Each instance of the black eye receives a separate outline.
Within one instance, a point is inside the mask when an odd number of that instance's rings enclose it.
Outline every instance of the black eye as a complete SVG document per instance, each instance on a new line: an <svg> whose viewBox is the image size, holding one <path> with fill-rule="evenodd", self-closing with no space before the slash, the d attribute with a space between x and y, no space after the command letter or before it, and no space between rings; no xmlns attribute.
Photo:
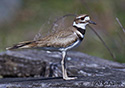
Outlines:
<svg viewBox="0 0 125 88"><path fill-rule="evenodd" d="M84 20L84 18L81 18L81 20Z"/></svg>

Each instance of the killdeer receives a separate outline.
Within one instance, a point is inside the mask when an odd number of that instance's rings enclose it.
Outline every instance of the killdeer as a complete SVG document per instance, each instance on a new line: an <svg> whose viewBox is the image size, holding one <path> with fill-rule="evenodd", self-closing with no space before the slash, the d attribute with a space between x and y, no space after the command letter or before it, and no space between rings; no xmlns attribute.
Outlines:
<svg viewBox="0 0 125 88"><path fill-rule="evenodd" d="M61 65L62 67L62 71L63 79L66 80L70 80L78 78L76 77L68 77L66 68L65 63L65 58L67 50L69 50L73 48L79 44L80 44L84 37L85 33L85 28L87 24L96 24L95 22L91 21L89 15L85 14L81 15L80 15L76 17L75 18L72 26L66 29L60 30L58 32L50 34L38 40L34 41L30 41L20 42L20 43L8 48L5 49L10 50L15 49L30 48L40 48L44 50L51 51L61 51L62 55Z"/></svg>

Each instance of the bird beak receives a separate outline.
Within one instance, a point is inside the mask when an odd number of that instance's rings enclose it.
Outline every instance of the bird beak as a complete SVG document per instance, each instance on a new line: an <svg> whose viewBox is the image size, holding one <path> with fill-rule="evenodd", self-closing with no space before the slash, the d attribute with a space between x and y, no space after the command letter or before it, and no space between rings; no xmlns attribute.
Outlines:
<svg viewBox="0 0 125 88"><path fill-rule="evenodd" d="M89 19L89 23L92 24L96 25L96 23L90 20Z"/></svg>

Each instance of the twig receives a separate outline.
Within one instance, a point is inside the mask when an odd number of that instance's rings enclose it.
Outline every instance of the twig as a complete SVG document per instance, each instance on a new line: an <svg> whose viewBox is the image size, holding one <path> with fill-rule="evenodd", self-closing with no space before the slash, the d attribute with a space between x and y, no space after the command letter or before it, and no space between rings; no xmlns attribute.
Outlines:
<svg viewBox="0 0 125 88"><path fill-rule="evenodd" d="M95 29L88 25L88 26L97 36L101 41L106 48L109 52L113 59L116 61L115 55L112 53L110 49L103 40L100 36L95 30ZM75 16L76 18L76 15L74 14L67 14L63 16L58 18L54 21L52 27L51 25L51 30L57 22L62 19L68 16Z"/></svg>
<svg viewBox="0 0 125 88"><path fill-rule="evenodd" d="M125 30L118 18L116 16L116 20L119 24L124 33L125 33Z"/></svg>
<svg viewBox="0 0 125 88"><path fill-rule="evenodd" d="M110 49L106 44L101 37L95 30L95 29L88 25L88 26L98 37L106 48L114 60L116 60L116 58L114 54L112 53Z"/></svg>

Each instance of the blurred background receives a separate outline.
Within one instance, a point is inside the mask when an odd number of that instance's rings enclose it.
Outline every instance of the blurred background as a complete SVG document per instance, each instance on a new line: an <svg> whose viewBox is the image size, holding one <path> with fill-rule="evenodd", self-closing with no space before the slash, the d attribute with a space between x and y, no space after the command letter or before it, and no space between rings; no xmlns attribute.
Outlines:
<svg viewBox="0 0 125 88"><path fill-rule="evenodd" d="M5 48L12 45L22 41L31 40L33 40L36 34L41 33L40 35L45 36L48 31L50 32L51 27L53 23L57 18L70 13L79 15L85 13L90 15L93 21L94 21L98 24L96 26L90 25L93 26L114 54L115 55L118 62L124 63L125 61L125 34L122 30L122 29L116 20L116 16L120 21L124 28L125 26L125 0L0 0L0 52L6 51L5 50ZM95 56L111 60L113 60L110 54L96 35L91 29L87 28L87 31L84 39L80 46L75 49L75 50L89 54ZM70 16L72 17L67 17L58 22L56 26L60 26L54 29L58 30L58 28L64 28L71 25L73 21L74 17Z"/></svg>

